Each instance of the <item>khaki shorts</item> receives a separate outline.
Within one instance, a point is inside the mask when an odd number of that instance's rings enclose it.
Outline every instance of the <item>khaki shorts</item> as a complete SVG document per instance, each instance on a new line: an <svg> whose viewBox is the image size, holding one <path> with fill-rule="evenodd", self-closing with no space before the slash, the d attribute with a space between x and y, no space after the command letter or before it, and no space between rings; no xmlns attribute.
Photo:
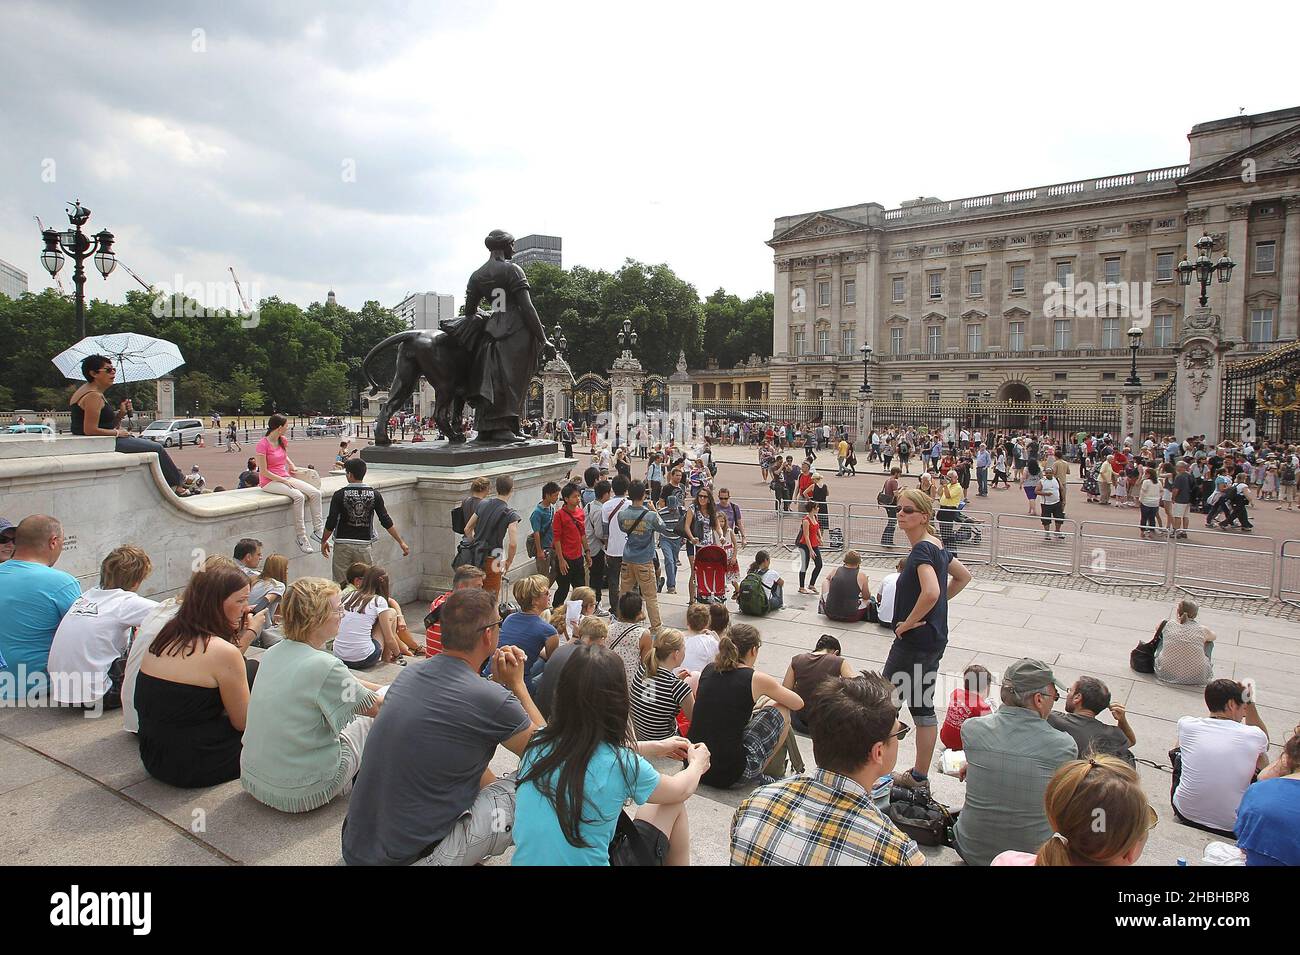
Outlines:
<svg viewBox="0 0 1300 955"><path fill-rule="evenodd" d="M1190 508L1190 503L1171 503L1171 514L1174 519L1187 518Z"/></svg>
<svg viewBox="0 0 1300 955"><path fill-rule="evenodd" d="M415 861L414 865L457 866L474 866L490 857L500 855L514 843L512 834L516 800L515 780L511 778L502 778L480 791L471 807L453 825L448 835L439 842L428 855Z"/></svg>

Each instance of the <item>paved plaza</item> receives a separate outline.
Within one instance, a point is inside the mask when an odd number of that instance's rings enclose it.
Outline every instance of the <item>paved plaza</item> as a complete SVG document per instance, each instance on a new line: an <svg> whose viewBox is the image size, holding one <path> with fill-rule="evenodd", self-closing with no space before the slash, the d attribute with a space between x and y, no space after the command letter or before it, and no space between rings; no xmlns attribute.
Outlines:
<svg viewBox="0 0 1300 955"><path fill-rule="evenodd" d="M96 720L59 710L2 709L0 723L0 858L16 864L340 864L340 834L346 799L303 815L283 815L251 799L236 782L201 790L178 790L149 778L139 760L135 738L123 731L118 713ZM1128 669L1128 652L1168 614L1171 603L991 579L977 568L975 582L950 605L951 634L940 672L949 682L975 661L998 674L1017 657L1034 656L1050 663L1063 683L1089 673L1106 681L1115 701L1124 704L1139 741L1132 749L1139 759L1166 766L1180 716L1204 713L1200 690L1167 687ZM1206 609L1200 619L1216 632L1215 676L1255 679L1271 740L1270 758L1300 720L1300 626L1284 620ZM835 634L855 668L880 669L892 637L877 625L831 623L817 614L814 599L787 588L790 605L762 620L759 667L780 677L793 654L811 649L820 633ZM1181 857L1196 865L1212 836L1176 823L1169 807L1169 771L1139 763L1139 775L1160 817L1140 864L1169 866ZM703 865L726 864L730 816L744 793L703 788L689 802L693 862ZM954 808L962 804L964 785L955 779L934 775L935 797ZM682 626L686 597L663 595L667 625ZM924 849L929 865L961 864L952 849ZM402 671L391 664L373 671L378 682L389 683ZM500 749L493 768L500 772L514 768L514 757ZM911 765L913 736L901 745L899 765ZM412 602L405 609L409 620L421 620L426 607ZM811 766L811 739L799 736L800 749ZM946 704L947 691L935 695Z"/></svg>

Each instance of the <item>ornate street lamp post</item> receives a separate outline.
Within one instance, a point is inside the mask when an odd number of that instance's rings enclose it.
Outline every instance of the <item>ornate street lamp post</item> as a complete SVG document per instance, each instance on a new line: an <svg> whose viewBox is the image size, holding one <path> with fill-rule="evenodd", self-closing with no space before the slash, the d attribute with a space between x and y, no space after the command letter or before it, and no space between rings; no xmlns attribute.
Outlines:
<svg viewBox="0 0 1300 955"><path fill-rule="evenodd" d="M116 262L113 246L114 236L105 229L91 237L87 237L82 228L91 216L91 210L82 206L78 199L67 213L70 222L74 228L60 232L54 229L43 229L44 250L41 255L41 262L53 278L62 268L65 254L74 260L74 270L76 335L78 342L85 337L85 300L84 287L86 276L84 261L92 256L96 268L105 280L114 269Z"/></svg>
<svg viewBox="0 0 1300 955"><path fill-rule="evenodd" d="M868 344L864 343L859 350L862 356L863 374L863 381L860 390L861 395L864 399L870 397L872 390L868 380L869 363L873 348Z"/></svg>
<svg viewBox="0 0 1300 955"><path fill-rule="evenodd" d="M1139 326L1135 325L1129 329L1127 333L1131 355L1131 367L1130 374L1125 383L1128 386L1141 386L1141 381L1137 372L1136 364L1137 356L1143 335L1143 331Z"/></svg>
<svg viewBox="0 0 1300 955"><path fill-rule="evenodd" d="M1199 305L1203 308L1208 307L1208 286L1213 283L1216 271L1218 280L1222 284L1230 283L1232 271L1236 264L1225 252L1216 263L1210 257L1214 240L1206 233L1196 241L1195 246L1198 254L1194 262L1185 257L1177 266L1181 285L1190 286L1194 274L1200 285Z"/></svg>
<svg viewBox="0 0 1300 955"><path fill-rule="evenodd" d="M632 358L632 353L631 349L636 347L638 342L638 334L633 330L630 320L625 319L622 324L622 330L618 333L617 338L620 348L623 349L623 357L628 358Z"/></svg>

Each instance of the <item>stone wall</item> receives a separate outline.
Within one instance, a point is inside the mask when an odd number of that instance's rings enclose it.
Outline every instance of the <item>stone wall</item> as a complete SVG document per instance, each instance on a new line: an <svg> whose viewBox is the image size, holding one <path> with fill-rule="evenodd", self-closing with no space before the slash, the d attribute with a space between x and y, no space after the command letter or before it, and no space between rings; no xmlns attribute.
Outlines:
<svg viewBox="0 0 1300 955"><path fill-rule="evenodd" d="M58 567L79 578L84 588L97 585L100 560L114 547L129 542L143 547L153 560L154 570L140 593L158 599L178 592L207 553L232 554L235 543L244 536L262 540L264 554L281 553L290 558L289 577L330 576L330 561L317 553L303 555L298 551L288 499L256 489L236 490L179 499L166 486L154 454L117 454L111 438L62 436L52 441L0 434L0 514L15 522L32 513L48 513L63 521L66 542ZM381 491L389 513L413 552L405 559L394 541L376 524L375 560L389 570L394 596L397 600L430 599L449 582L456 539L450 528L450 509L466 495L473 477L510 473L517 483L512 503L526 522L546 480L562 480L574 461L548 456L486 468L405 470L371 465L366 481ZM341 475L322 479L323 506L327 510L330 495L345 482ZM526 562L521 532L515 568Z"/></svg>

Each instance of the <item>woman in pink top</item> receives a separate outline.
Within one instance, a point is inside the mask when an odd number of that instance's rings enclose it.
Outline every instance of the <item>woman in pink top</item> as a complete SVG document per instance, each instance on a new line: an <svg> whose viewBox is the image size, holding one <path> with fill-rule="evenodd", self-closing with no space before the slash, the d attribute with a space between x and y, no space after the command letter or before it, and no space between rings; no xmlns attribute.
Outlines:
<svg viewBox="0 0 1300 955"><path fill-rule="evenodd" d="M260 473L260 487L264 490L290 498L297 527L297 544L302 553L313 553L314 549L308 539L304 521L304 503L310 510L316 539L320 539L323 532L321 493L316 487L296 477L298 470L287 454L287 442L284 436L288 419L279 413L269 417L265 436L257 444L255 451Z"/></svg>

